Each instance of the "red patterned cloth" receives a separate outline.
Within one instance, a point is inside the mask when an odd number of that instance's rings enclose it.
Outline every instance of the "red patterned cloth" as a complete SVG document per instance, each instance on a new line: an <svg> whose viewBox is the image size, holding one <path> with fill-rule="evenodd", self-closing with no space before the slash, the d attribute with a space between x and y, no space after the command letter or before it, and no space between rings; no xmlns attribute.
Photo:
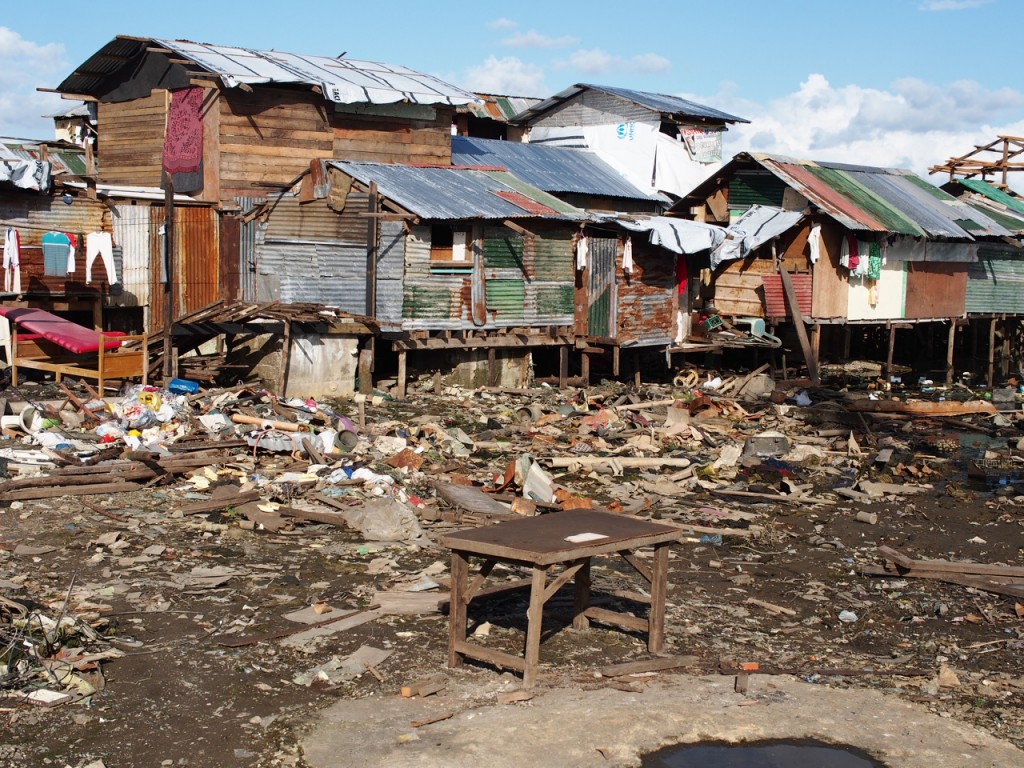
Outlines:
<svg viewBox="0 0 1024 768"><path fill-rule="evenodd" d="M200 169L203 157L203 137L202 108L206 91L200 86L173 91L168 115L163 156L163 169L169 173L195 172Z"/></svg>

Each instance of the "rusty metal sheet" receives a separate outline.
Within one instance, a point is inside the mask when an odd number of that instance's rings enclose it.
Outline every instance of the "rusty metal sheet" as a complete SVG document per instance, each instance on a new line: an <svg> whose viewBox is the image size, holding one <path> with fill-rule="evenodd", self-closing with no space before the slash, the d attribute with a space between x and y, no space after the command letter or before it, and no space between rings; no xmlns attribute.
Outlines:
<svg viewBox="0 0 1024 768"><path fill-rule="evenodd" d="M789 317L790 313L785 297L781 276L777 274L763 274L762 278L764 290L765 308L765 316L779 318ZM804 317L812 317L813 278L811 274L790 274L801 313Z"/></svg>
<svg viewBox="0 0 1024 768"><path fill-rule="evenodd" d="M909 319L947 318L964 316L966 310L966 296L968 276L962 263L924 262L907 262L907 273L904 316Z"/></svg>

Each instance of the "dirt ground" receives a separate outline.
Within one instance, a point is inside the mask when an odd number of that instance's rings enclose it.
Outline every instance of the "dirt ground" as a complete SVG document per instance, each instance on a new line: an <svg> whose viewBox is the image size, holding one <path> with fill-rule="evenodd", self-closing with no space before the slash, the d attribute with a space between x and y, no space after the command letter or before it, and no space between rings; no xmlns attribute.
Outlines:
<svg viewBox="0 0 1024 768"><path fill-rule="evenodd" d="M430 576L444 586L448 554L433 541L459 523L424 522L431 543L376 543L337 525L308 523L287 531L246 530L231 513L183 516L177 509L194 489L185 481L107 497L65 497L0 504L0 597L65 613L97 629L122 656L101 660L100 690L81 702L48 707L28 706L13 696L0 700L0 764L15 766L309 766L302 745L323 712L343 700L393 700L402 684L441 673L451 682L445 703L455 714L494 700L496 685L515 688L515 677L480 664L447 671L447 614L389 615L313 640L289 643L296 627L283 614L320 603L331 607L325 617L369 608L374 594ZM805 496L778 502L690 485L683 494L661 495L651 490L659 472L629 470L611 477L570 470L556 473L556 481L601 505L621 504L623 485L645 503L633 512L668 522L727 528L759 526L757 535L683 535L670 560L667 654L693 656L684 673L704 680L743 663L759 663L758 682L795 679L835 691L869 691L905 701L1024 749L1024 600L935 580L862 575L861 567L883 563L877 547L885 544L913 557L1024 566L1024 490L1011 468L968 479L963 448L979 435L1012 461L1022 422L1012 415L998 428L986 419L967 429L938 421L858 421L856 460L839 440L823 460L739 465L729 487L748 493L777 492L782 480L810 486ZM432 454L422 470L399 478L406 491L433 502L430 477L455 470L476 478L500 472L526 450L538 456L556 452L554 437L514 425L514 408L532 397L415 394L404 402L386 402L373 410L367 433L394 436L417 415L436 414L483 444L511 430L510 443L461 455ZM576 691L575 707L599 700L614 686L641 693L660 684L658 674L623 681L594 675L602 665L648 658L643 637L597 626L586 632L571 630L571 585L547 604L540 689ZM521 652L526 596L515 594L472 607L471 618L493 647ZM931 486L923 492L854 502L832 492L856 478ZM391 653L347 680L309 672L335 658L343 659L364 645ZM594 565L595 591L637 590L635 575L610 560ZM785 426L803 434L844 425L820 414L810 421L785 421ZM732 424L736 440L783 423L764 417ZM672 453L707 465L721 450L682 445ZM218 567L231 577L213 585L179 577ZM888 465L871 460L883 445L896 449ZM616 607L635 607L624 597L610 597ZM875 523L857 520L857 512L875 513ZM231 647L239 638L264 639Z"/></svg>

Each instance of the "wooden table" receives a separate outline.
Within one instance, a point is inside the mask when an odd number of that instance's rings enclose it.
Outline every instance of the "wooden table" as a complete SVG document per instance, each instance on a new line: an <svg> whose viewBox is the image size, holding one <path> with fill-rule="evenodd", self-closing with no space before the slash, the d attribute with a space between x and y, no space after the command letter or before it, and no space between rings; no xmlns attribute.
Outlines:
<svg viewBox="0 0 1024 768"><path fill-rule="evenodd" d="M680 537L679 529L623 515L588 509L562 511L454 533L440 539L442 545L452 550L450 610L449 667L460 666L466 657L523 673L525 687L532 687L536 681L544 606L570 579L575 579L574 629L587 629L590 619L648 634L648 651L658 654L663 648L669 545ZM510 563L532 568L532 579L487 591L487 594L530 586L530 595L524 658L481 646L467 640L469 602L478 597L487 578L497 563ZM647 619L590 606L590 565L592 556L614 553L625 559L650 585L650 607ZM649 566L634 555L638 548L654 545L653 563ZM469 566L472 555L484 559L478 574L469 582ZM556 566L565 566L556 576Z"/></svg>

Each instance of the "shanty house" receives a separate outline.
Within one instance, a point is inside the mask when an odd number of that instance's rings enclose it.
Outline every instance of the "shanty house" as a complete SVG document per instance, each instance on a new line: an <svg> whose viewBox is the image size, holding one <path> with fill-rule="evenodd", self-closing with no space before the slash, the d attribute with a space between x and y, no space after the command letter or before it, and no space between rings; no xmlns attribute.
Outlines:
<svg viewBox="0 0 1024 768"><path fill-rule="evenodd" d="M336 57L303 55L142 37L118 36L80 65L55 89L66 96L96 103L100 183L161 187L165 168L171 174L175 190L227 208L235 208L235 198L291 185L312 159L342 158L363 161L448 163L454 106L474 102L475 96L431 76L403 67Z"/></svg>
<svg viewBox="0 0 1024 768"><path fill-rule="evenodd" d="M888 363L891 367L896 329L915 329L915 340L904 351L930 354L931 334L938 323L948 330L947 370L951 373L956 327L966 321L968 276L979 257L979 241L1002 239L1013 234L996 220L905 170L795 160L787 157L742 153L674 206L673 212L720 224L729 224L757 205L797 214L800 222L765 245L750 247L743 240L729 239L711 254L710 264L713 293L707 298L722 317L764 317L771 323L792 317L799 335L809 323L812 337L802 345L813 376L822 344L835 358L849 358L852 343L863 340L885 348L867 332L880 326L889 330ZM864 332L852 339L851 325L864 325ZM829 333L826 342L820 337L828 329L843 329L841 334Z"/></svg>
<svg viewBox="0 0 1024 768"><path fill-rule="evenodd" d="M674 96L600 85L576 84L533 106L516 116L513 121L527 127L529 143L590 149L626 176L641 189L680 197L720 167L722 159L722 138L729 125L748 121L713 108Z"/></svg>
<svg viewBox="0 0 1024 768"><path fill-rule="evenodd" d="M472 371L487 363L487 380L522 383L529 370L529 351L547 347L566 356L573 341L574 286L573 237L588 214L500 170L474 168L332 161L324 164L316 199L305 203L283 195L268 201L253 252L259 297L285 301L329 299L342 309L372 318L397 356L400 386L404 387L408 352L414 367L437 370L448 367L437 364L446 357Z"/></svg>

